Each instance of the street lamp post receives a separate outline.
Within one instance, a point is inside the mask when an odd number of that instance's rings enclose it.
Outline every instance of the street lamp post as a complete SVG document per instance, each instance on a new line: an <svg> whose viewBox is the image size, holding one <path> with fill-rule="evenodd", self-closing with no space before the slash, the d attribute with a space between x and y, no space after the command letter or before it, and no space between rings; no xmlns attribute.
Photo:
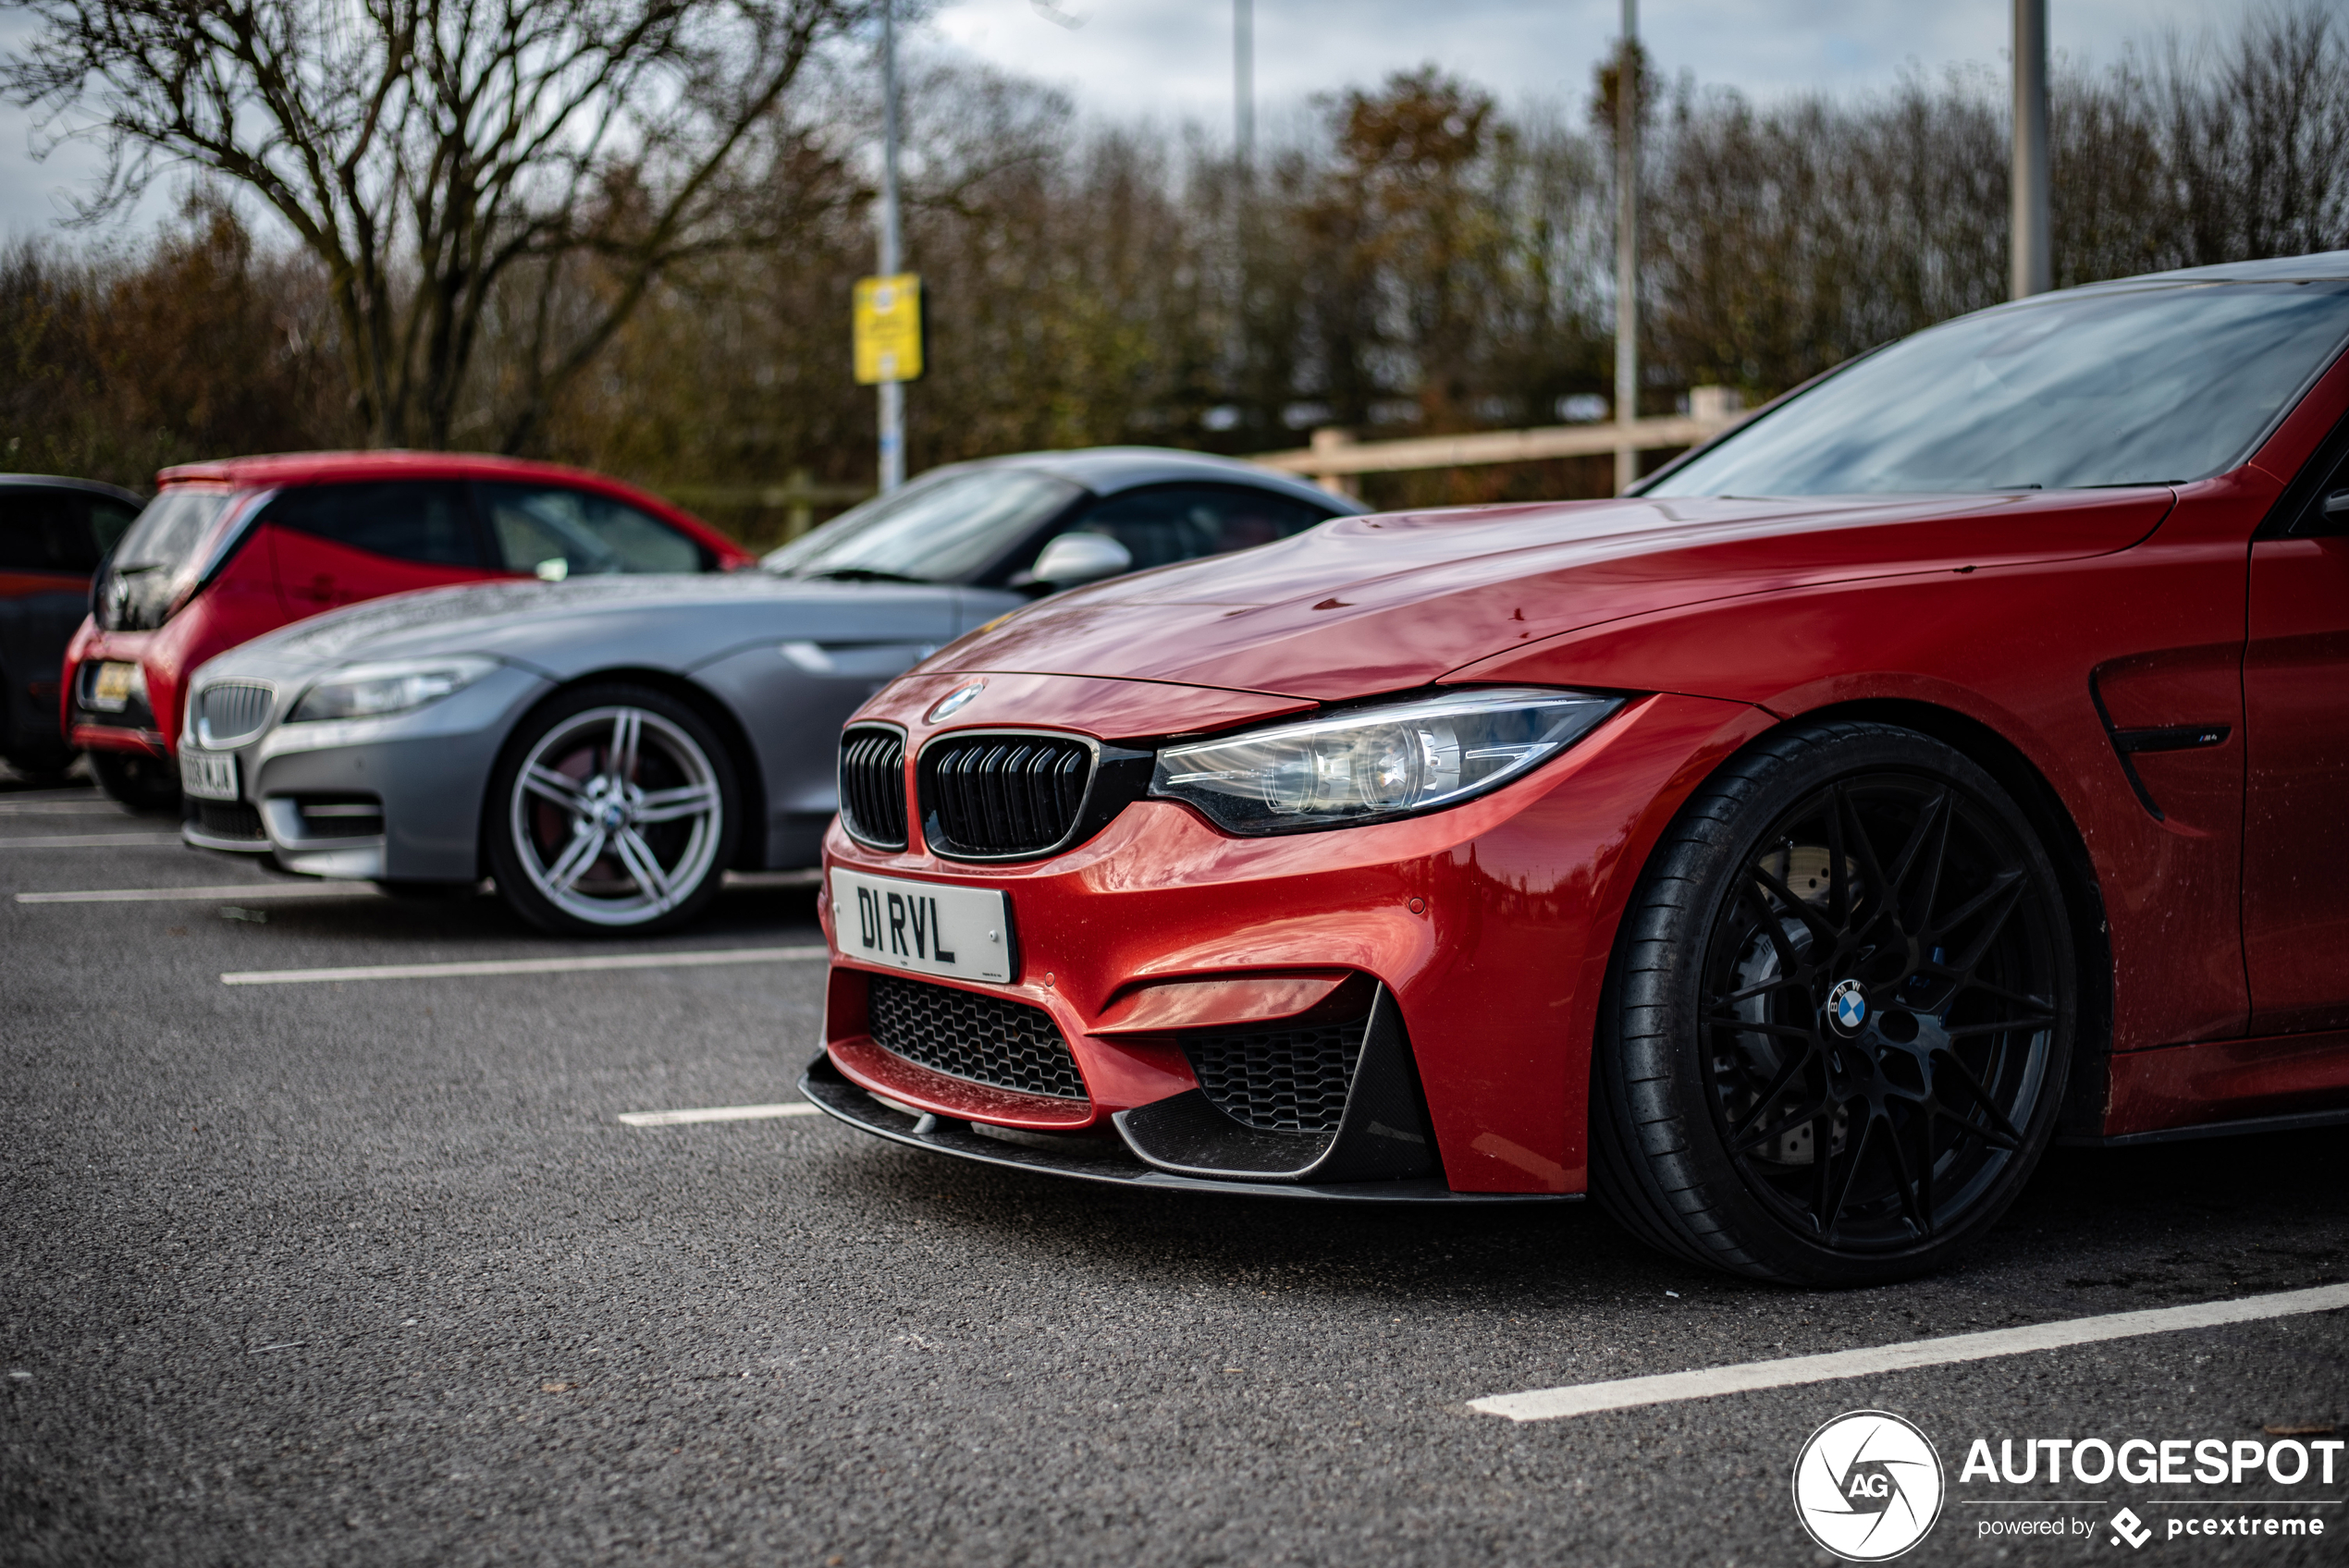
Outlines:
<svg viewBox="0 0 2349 1568"><path fill-rule="evenodd" d="M2011 295L2017 300L2052 288L2050 190L2048 109L2048 0L2013 0L2012 43L2013 130L2012 134Z"/></svg>
<svg viewBox="0 0 2349 1568"><path fill-rule="evenodd" d="M885 279L898 276L902 263L902 241L900 223L898 90L893 20L893 0L884 0L881 6L884 111L884 153L879 229L879 275ZM905 470L904 384L893 378L881 381L878 386L879 465L879 488L885 493L904 484Z"/></svg>
<svg viewBox="0 0 2349 1568"><path fill-rule="evenodd" d="M1252 0L1234 0L1234 73L1236 153L1238 165L1244 175L1252 167L1254 134Z"/></svg>
<svg viewBox="0 0 2349 1568"><path fill-rule="evenodd" d="M1631 443L1630 428L1638 419L1637 295L1639 132L1637 19L1637 0L1621 0L1621 37L1617 72L1616 136L1617 233L1616 413L1622 439L1616 451L1615 491L1620 496L1638 479L1638 454Z"/></svg>

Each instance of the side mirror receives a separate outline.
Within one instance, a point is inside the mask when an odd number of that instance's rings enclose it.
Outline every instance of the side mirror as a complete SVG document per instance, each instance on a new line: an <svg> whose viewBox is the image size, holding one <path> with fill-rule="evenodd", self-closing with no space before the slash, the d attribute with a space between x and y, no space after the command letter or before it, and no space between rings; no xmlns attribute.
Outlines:
<svg viewBox="0 0 2349 1568"><path fill-rule="evenodd" d="M1068 587L1107 579L1133 570L1134 562L1130 551L1117 540L1101 534L1079 532L1061 534L1046 544L1027 576L1033 582L1059 587Z"/></svg>

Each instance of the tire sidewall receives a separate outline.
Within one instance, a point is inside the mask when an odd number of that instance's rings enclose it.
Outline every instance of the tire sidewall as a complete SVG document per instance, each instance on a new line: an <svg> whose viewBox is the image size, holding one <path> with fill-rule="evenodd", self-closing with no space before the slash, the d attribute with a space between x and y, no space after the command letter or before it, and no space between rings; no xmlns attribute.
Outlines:
<svg viewBox="0 0 2349 1568"><path fill-rule="evenodd" d="M656 688L624 683L598 683L568 689L545 701L518 725L500 753L483 807L483 830L488 863L500 897L523 918L543 929L563 935L629 937L671 929L698 916L717 895L740 843L743 804L735 758L710 724L689 704ZM629 925L584 921L550 901L532 882L513 837L512 797L524 758L550 730L584 711L610 706L636 707L658 715L681 729L705 753L719 787L720 817L716 850L701 883L687 896L659 914Z"/></svg>
<svg viewBox="0 0 2349 1568"><path fill-rule="evenodd" d="M91 756L92 773L104 794L134 811L146 814L167 815L180 811L183 802L172 759L117 752L92 751Z"/></svg>
<svg viewBox="0 0 2349 1568"><path fill-rule="evenodd" d="M1661 1161L1643 1161L1666 1189L1687 1182L1741 1256L1709 1259L1741 1272L1817 1285L1866 1285L1931 1271L1996 1224L2027 1182L2054 1133L2077 1032L2079 979L2060 878L2028 819L2003 788L1974 761L1937 740L1887 725L1844 723L1810 729L1807 746L1768 745L1740 759L1690 802L1644 876L1617 949L1606 1042L1619 1054L1617 1069L1635 1081L1649 1075L1679 1112L1679 1150ZM1861 776L1904 773L1957 786L1999 821L2019 848L2053 947L2059 994L2048 1062L2019 1154L1968 1214L1929 1240L1898 1250L1863 1254L1834 1251L1790 1230L1754 1192L1726 1145L1714 1113L1703 1061L1703 984L1711 937L1736 878L1758 856L1765 832L1793 807L1833 783ZM1658 878L1684 879L1691 894L1658 923L1650 893ZM1622 954L1640 943L1650 962L1627 968ZM1729 793L1739 796L1731 811L1719 809Z"/></svg>

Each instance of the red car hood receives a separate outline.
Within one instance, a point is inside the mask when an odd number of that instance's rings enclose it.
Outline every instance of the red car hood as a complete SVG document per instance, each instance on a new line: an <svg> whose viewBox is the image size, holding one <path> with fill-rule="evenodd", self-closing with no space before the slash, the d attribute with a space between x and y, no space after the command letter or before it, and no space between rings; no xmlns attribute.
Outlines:
<svg viewBox="0 0 2349 1568"><path fill-rule="evenodd" d="M1347 517L1276 545L1145 572L1053 598L946 647L921 668L927 672L1014 671L1175 682L1330 701L1426 685L1473 661L1542 638L1700 601L1899 574L2065 559L2118 551L2147 536L2174 500L2169 488L1954 496L1628 499Z"/></svg>

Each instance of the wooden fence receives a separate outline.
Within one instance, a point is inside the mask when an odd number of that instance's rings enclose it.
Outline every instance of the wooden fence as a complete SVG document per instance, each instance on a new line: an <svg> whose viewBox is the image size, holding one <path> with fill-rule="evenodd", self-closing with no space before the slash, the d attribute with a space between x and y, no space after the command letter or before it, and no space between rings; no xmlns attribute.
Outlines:
<svg viewBox="0 0 2349 1568"><path fill-rule="evenodd" d="M1354 479L1360 474L1482 465L1691 447L1733 426L1745 418L1728 389L1706 386L1691 389L1690 413L1631 422L1567 425L1420 437L1369 443L1357 442L1344 430L1326 428L1314 431L1309 447L1256 455L1250 459L1265 466L1306 476L1336 494L1358 496Z"/></svg>

